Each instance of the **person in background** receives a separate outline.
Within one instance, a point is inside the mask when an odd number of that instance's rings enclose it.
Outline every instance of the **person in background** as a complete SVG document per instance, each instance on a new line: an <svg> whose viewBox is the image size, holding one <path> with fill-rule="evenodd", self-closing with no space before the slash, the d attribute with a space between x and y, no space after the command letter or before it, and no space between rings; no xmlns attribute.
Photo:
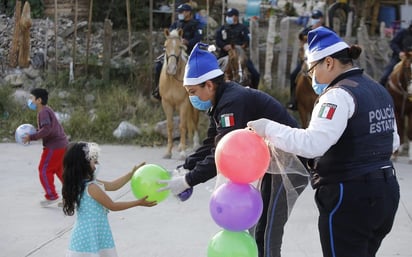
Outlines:
<svg viewBox="0 0 412 257"><path fill-rule="evenodd" d="M239 22L239 11L234 8L229 8L225 13L225 20L227 22L216 31L216 44L220 49L219 59L228 55L228 51L232 48L232 44L236 45L240 45L245 51L249 46L249 42L250 40L249 35L250 33L248 28L243 24ZM248 69L251 74L251 82L253 88L257 89L259 84L260 79L260 75L251 60L248 58L246 65Z"/></svg>
<svg viewBox="0 0 412 257"><path fill-rule="evenodd" d="M412 51L412 20L411 20L408 27L400 30L395 35L390 42L390 47L393 51L392 56L389 63L384 69L383 74L379 81L382 86L386 87L387 82L390 75L393 70L394 66L405 56L407 51Z"/></svg>
<svg viewBox="0 0 412 257"><path fill-rule="evenodd" d="M77 217L71 233L69 246L66 255L67 257L90 256L95 256L116 257L117 255L115 246L107 215L109 210L114 211L119 211L139 206L150 207L155 206L157 202L147 201L147 196L141 199L130 201L123 201L115 202L106 194L105 190L110 191L118 190L128 182L129 182L135 171L146 163L135 166L131 171L111 182L97 180L96 176L99 169L99 161L98 163L100 148L96 143L88 142L77 142L70 145L64 157L63 165L64 169L63 177L64 181L62 190L63 200L63 211L65 215L72 216L76 211Z"/></svg>
<svg viewBox="0 0 412 257"><path fill-rule="evenodd" d="M28 143L31 141L42 139L43 149L38 167L40 181L45 193L45 199L39 202L42 207L46 207L59 201L59 196L56 190L54 180L55 175L62 183L62 176L63 168L62 164L68 141L67 137L62 126L59 122L53 110L48 105L48 98L49 94L47 90L42 88L35 88L30 91L31 94L27 104L30 110L37 111L37 129L36 133L30 135L26 135L22 138L23 143Z"/></svg>
<svg viewBox="0 0 412 257"><path fill-rule="evenodd" d="M324 25L324 18L323 13L319 10L314 10L311 15L310 25L306 27L300 31L298 37L300 44L300 50L298 56L298 60L295 69L291 72L290 77L290 100L286 105L288 109L293 110L297 110L297 104L296 100L295 95L296 82L297 76L301 70L306 57L305 56L305 51L307 48L307 36L309 31L316 28Z"/></svg>
<svg viewBox="0 0 412 257"><path fill-rule="evenodd" d="M182 29L183 33L182 37L183 39L183 43L186 47L186 53L189 55L193 48L195 44L201 41L203 36L202 29L202 24L197 20L193 18L192 11L192 7L188 4L182 4L177 7L178 19L170 26L169 30L171 31L175 29ZM163 66L164 53L156 59L155 74L155 81L156 85L152 92L153 97L159 100L161 99L159 92L159 84L158 86L161 70Z"/></svg>
<svg viewBox="0 0 412 257"><path fill-rule="evenodd" d="M349 46L334 32L322 26L308 32L309 55L307 60L310 66L308 72L312 78L312 87L319 97L314 107L309 126L305 129L293 128L268 119L261 119L248 122L250 128L281 150L312 159L309 163L312 187L316 190L315 199L319 212L318 225L323 255L325 257L345 256L368 257L375 256L384 238L391 230L399 202L400 192L391 157L400 145L396 126L393 101L387 90L374 81L359 68L353 65L353 61L359 57L362 48L355 45Z"/></svg>
<svg viewBox="0 0 412 257"><path fill-rule="evenodd" d="M199 110L206 111L210 119L207 137L199 148L184 161L183 168L188 173L175 176L170 180L158 181L166 185L160 190L170 190L176 196L189 189L201 183L208 181L217 175L215 160L215 150L218 143L226 134L237 129L244 129L248 121L260 118L265 118L276 121L287 126L298 127L297 121L290 115L282 104L271 96L261 91L250 88L244 87L234 82L226 82L215 55L203 49L205 45L200 43L195 46L186 65L184 80L184 86L189 94L192 105ZM288 206L281 174L274 174L266 173L263 177L260 190L263 198L263 213L256 226L254 236L257 243L260 256L279 257L280 253L284 226L288 217ZM293 174L288 177L297 189L297 196L301 193L308 183L307 177ZM228 119L232 122L224 122Z"/></svg>

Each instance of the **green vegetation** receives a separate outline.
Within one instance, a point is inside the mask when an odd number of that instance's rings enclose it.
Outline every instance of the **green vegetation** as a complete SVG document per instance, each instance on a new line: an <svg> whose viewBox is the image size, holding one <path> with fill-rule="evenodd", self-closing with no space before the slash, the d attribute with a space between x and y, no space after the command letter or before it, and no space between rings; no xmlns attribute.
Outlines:
<svg viewBox="0 0 412 257"><path fill-rule="evenodd" d="M165 118L160 102L151 100L148 94L142 93L147 85L138 85L135 79L129 79L129 82L117 81L106 83L91 76L89 79L81 78L68 85L68 73L60 73L57 79L49 78L43 86L49 91L49 104L57 113L70 115L70 119L63 122L66 133L72 141L82 140L114 144L133 144L143 146L157 146L166 144L166 139L154 130L156 124ZM15 90L9 85L2 85L0 89L0 140L14 142L14 132L17 127L24 123L36 124L36 112L29 110L25 103L15 101L13 95ZM113 131L117 128L121 121L127 121L140 128L143 134L132 139L120 140L113 136ZM288 98L288 89L280 90L276 88L271 90L261 89L275 97L284 104ZM205 137L209 119L204 115L200 115L200 134L201 140Z"/></svg>
<svg viewBox="0 0 412 257"><path fill-rule="evenodd" d="M49 91L49 104L56 112L69 115L71 118L63 122L66 134L69 135L71 140L80 140L95 141L99 143L125 143L149 146L165 144L166 140L162 136L154 131L155 124L164 119L164 115L160 102L154 102L150 100L149 96L145 96L139 92L138 87L119 82L114 82L107 85L100 80L91 78L91 79L80 81L70 84L62 85L62 83L55 85L50 81L43 86ZM12 96L14 91L12 87L7 85L0 86L0 138L13 142L15 129L21 124L26 123L36 124L36 112L29 110L25 104L17 103ZM121 121L127 121L135 125L141 129L142 135L137 137L132 140L122 141L114 137L112 134ZM56 81L68 81L60 78Z"/></svg>

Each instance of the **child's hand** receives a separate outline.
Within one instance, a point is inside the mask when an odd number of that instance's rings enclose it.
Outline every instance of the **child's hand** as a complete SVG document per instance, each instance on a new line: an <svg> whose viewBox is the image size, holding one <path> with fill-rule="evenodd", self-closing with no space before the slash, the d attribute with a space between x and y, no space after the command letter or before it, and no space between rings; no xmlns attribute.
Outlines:
<svg viewBox="0 0 412 257"><path fill-rule="evenodd" d="M135 171L146 164L146 162L143 162L138 165L135 165L132 169L131 173L134 174Z"/></svg>
<svg viewBox="0 0 412 257"><path fill-rule="evenodd" d="M138 206L152 207L158 204L157 203L156 201L149 201L145 200L149 197L147 196L144 197L138 200Z"/></svg>

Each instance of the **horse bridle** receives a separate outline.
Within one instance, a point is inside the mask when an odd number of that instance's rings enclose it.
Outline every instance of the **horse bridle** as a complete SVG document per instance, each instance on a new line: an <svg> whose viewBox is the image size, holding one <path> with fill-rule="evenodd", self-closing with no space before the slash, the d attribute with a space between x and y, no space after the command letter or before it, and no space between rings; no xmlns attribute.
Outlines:
<svg viewBox="0 0 412 257"><path fill-rule="evenodd" d="M181 47L179 47L180 51L178 54L172 54L168 55L166 51L165 53L166 61L167 64L169 62L169 58L175 57L174 58L176 59L176 65L180 64L179 63L180 57L182 55L183 51ZM172 76L174 79L180 82L183 82L183 80L181 80L176 77L177 76L176 74Z"/></svg>

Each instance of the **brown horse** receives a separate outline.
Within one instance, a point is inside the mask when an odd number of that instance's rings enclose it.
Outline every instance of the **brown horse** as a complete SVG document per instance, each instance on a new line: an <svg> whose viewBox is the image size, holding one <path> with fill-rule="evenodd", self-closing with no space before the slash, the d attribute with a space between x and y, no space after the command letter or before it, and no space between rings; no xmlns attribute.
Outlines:
<svg viewBox="0 0 412 257"><path fill-rule="evenodd" d="M251 75L246 65L248 58L244 49L239 45L234 45L233 43L231 48L228 52L228 62L224 71L225 80L233 81L245 86L253 87L251 81Z"/></svg>
<svg viewBox="0 0 412 257"><path fill-rule="evenodd" d="M311 84L312 84L311 79L307 73L308 67L306 61L302 64L302 68L296 78L296 85L295 94L297 105L297 109L300 117L301 123L302 128L307 128L309 124L310 119L314 106L315 102L318 97L314 91Z"/></svg>
<svg viewBox="0 0 412 257"><path fill-rule="evenodd" d="M199 112L191 105L187 92L183 86L183 79L185 66L187 62L186 46L183 43L182 36L183 32L181 29L169 31L167 28L164 31L166 38L164 45L165 51L164 61L159 80L159 91L161 98L162 107L166 115L168 140L167 145L167 151L164 158L171 158L172 154L173 140L173 116L175 111L179 113L180 125L179 123L180 137L180 143L178 148L183 159L186 155L186 136L193 136L193 143L196 148L199 144L198 128L199 118Z"/></svg>
<svg viewBox="0 0 412 257"><path fill-rule="evenodd" d="M409 149L408 153L409 163L412 164L412 75L411 71L412 67L412 50L406 54L406 55L394 68L389 78L387 86L388 90L392 97L394 101L395 109L395 114L400 141L401 145L397 152L402 152L406 140L404 138L406 128L406 135L409 142ZM405 127L405 120L407 117L407 127ZM396 160L396 155L394 157Z"/></svg>

